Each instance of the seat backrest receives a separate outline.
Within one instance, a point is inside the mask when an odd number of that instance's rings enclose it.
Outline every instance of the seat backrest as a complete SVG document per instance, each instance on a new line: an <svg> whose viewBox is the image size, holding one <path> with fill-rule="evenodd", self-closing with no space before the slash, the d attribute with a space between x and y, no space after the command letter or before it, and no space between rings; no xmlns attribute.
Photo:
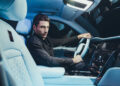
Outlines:
<svg viewBox="0 0 120 86"><path fill-rule="evenodd" d="M14 79L15 84L16 84L15 86L43 86L43 81L41 76L37 70L36 64L35 63L29 52L26 47L24 43L17 33L16 32L10 25L5 22L1 20L0 21L0 41L1 39L0 46L0 53L5 65L6 70L7 70L10 75L11 76L7 78L11 78ZM11 85L13 86L15 85Z"/></svg>
<svg viewBox="0 0 120 86"><path fill-rule="evenodd" d="M98 84L98 86L120 86L120 68L116 67L112 68L111 68L107 70L107 71L102 78Z"/></svg>
<svg viewBox="0 0 120 86"><path fill-rule="evenodd" d="M4 21L0 19L0 56L2 59L3 64L7 78L8 82L8 86L44 86L44 84L40 73L37 69L37 67L27 48L26 47L24 42L23 41L13 28L9 24ZM11 20L17 20L17 21L25 18L27 11L27 7L26 0L4 0L0 1L0 17Z"/></svg>

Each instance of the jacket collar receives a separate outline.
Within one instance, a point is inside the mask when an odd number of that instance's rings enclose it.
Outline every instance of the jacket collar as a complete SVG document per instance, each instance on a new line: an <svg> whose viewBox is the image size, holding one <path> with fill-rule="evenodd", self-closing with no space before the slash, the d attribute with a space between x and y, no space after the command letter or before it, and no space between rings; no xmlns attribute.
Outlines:
<svg viewBox="0 0 120 86"><path fill-rule="evenodd" d="M44 41L48 38L47 36L45 40L42 39L44 38L40 37L42 36L35 33L33 34L38 37L40 40Z"/></svg>

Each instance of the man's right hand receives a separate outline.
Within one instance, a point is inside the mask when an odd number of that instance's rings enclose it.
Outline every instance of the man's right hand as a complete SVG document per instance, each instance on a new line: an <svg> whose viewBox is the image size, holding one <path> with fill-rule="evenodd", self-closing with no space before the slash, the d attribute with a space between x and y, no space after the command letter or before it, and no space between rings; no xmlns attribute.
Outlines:
<svg viewBox="0 0 120 86"><path fill-rule="evenodd" d="M80 55L75 56L73 59L72 59L74 63L78 63L82 61L83 61Z"/></svg>

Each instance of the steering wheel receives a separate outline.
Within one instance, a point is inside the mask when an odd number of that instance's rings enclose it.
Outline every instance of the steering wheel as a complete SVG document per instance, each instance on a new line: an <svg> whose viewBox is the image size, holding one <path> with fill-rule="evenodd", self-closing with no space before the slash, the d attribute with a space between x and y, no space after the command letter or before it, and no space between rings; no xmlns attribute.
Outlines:
<svg viewBox="0 0 120 86"><path fill-rule="evenodd" d="M88 50L90 42L90 39L87 39L83 38L79 41L78 48L77 46L76 50L74 54L74 58L76 55L81 55L82 59L83 58ZM84 41L85 41L85 42L84 43Z"/></svg>

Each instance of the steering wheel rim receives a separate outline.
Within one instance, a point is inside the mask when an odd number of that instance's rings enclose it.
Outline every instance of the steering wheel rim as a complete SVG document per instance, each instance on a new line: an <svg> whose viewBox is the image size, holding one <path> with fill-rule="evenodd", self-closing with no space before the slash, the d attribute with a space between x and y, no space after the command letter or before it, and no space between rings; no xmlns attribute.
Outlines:
<svg viewBox="0 0 120 86"><path fill-rule="evenodd" d="M86 42L84 44L83 42L85 39L85 38L82 38L79 42L78 46L74 54L74 58L76 55L81 55L81 56L83 59L89 48L90 40L91 39L87 39L86 38Z"/></svg>

